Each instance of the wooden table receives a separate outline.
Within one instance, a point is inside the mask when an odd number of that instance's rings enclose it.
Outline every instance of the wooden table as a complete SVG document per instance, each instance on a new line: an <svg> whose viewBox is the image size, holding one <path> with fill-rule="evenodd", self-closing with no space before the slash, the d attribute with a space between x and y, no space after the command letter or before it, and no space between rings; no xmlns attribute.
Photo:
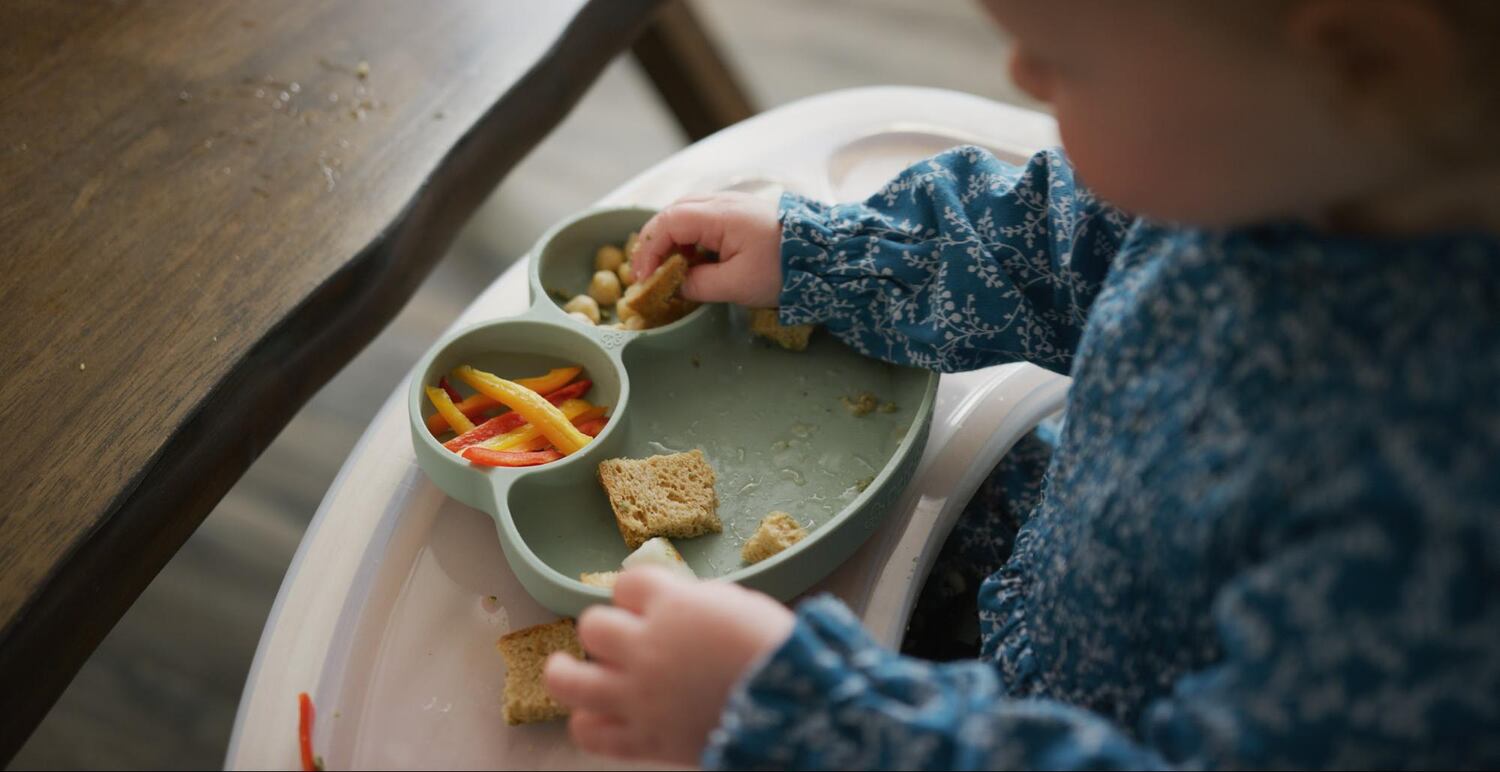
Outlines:
<svg viewBox="0 0 1500 772"><path fill-rule="evenodd" d="M612 57L632 43L656 10L657 0L445 0L441 2L234 2L64 3L24 0L0 10L0 435L0 763L12 755L108 630L294 412L395 315L483 197L562 118ZM744 103L720 100L697 113L730 121ZM675 7L675 40L688 51L703 51L680 31L685 8ZM674 77L670 60L648 68L658 83Z"/></svg>

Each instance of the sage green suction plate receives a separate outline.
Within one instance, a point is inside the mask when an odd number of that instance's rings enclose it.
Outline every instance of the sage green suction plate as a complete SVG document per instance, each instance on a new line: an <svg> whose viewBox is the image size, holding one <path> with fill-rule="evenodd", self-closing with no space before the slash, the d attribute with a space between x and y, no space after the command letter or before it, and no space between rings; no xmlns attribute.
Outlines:
<svg viewBox="0 0 1500 772"><path fill-rule="evenodd" d="M617 570L628 553L595 470L603 459L621 457L639 458L700 448L715 470L723 533L673 541L699 577L729 579L787 600L810 587L848 557L870 535L914 472L930 423L938 376L862 357L819 330L805 352L787 352L749 334L743 310L705 305L674 324L637 333L584 325L568 317L546 290L583 293L591 275L596 248L621 243L654 213L648 209L627 208L589 211L553 227L530 253L531 308L522 316L483 323L460 331L435 346L416 368L408 398L416 459L430 478L452 497L494 515L508 565L536 600L561 615L575 615L588 605L609 601L609 592L579 583L580 572ZM433 411L422 390L462 363L512 378L537 375L555 366L580 365L595 384L587 399L612 408L606 429L580 453L542 466L515 469L477 467L448 451L425 429L425 415ZM785 511L809 529L809 537L778 555L749 567L739 559L741 547L767 513ZM841 400L869 391L897 409L855 417Z"/></svg>

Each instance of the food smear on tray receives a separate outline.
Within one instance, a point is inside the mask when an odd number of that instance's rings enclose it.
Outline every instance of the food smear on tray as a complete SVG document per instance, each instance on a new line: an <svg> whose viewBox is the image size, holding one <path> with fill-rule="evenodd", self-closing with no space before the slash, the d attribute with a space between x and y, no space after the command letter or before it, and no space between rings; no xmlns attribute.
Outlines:
<svg viewBox="0 0 1500 772"><path fill-rule="evenodd" d="M690 265L702 259L697 249L684 250L689 254L674 253L647 279L637 282L628 258L639 234L631 232L623 246L608 244L600 247L595 255L594 269L585 292L569 296L566 292L549 290L562 304L563 310L580 323L632 331L650 329L674 322L696 308L698 304L683 298L679 292Z"/></svg>
<svg viewBox="0 0 1500 772"><path fill-rule="evenodd" d="M425 418L428 429L440 440L450 435L443 447L476 465L494 467L526 467L548 463L578 452L603 430L609 419L607 407L591 403L587 398L593 382L584 377L583 368L574 366L557 368L537 377L509 380L464 364L454 370L451 378L474 390L474 394L463 398L445 375L437 385L423 389L436 411Z"/></svg>

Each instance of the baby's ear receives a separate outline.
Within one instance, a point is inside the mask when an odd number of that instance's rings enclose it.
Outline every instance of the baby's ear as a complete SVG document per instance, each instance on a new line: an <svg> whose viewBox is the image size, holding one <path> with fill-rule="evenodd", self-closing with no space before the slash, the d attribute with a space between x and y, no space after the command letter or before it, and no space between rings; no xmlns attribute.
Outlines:
<svg viewBox="0 0 1500 772"><path fill-rule="evenodd" d="M1462 79L1464 41L1450 18L1435 3L1406 0L1307 0L1291 4L1286 19L1286 34L1292 47L1322 69L1338 92L1338 97L1357 109L1412 109L1451 95Z"/></svg>

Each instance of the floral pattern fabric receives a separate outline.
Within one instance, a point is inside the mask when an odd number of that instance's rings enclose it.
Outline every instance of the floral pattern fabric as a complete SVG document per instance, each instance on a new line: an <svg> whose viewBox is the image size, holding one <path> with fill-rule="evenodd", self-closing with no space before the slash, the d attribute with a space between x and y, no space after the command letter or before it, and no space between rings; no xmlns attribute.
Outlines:
<svg viewBox="0 0 1500 772"><path fill-rule="evenodd" d="M862 204L828 205L789 195L783 198L783 323L817 323L865 355L948 372L1023 359L1073 376L1067 409L1040 501L1017 531L1007 562L979 588L981 660L940 664L898 655L875 644L841 603L822 597L800 605L794 634L736 687L702 760L709 768L961 768L1494 767L1500 762L1500 241L1478 232L1382 240L1326 234L1292 223L1210 232L1132 219L1090 195L1059 151L1042 152L1018 168L970 146L918 163Z"/></svg>

